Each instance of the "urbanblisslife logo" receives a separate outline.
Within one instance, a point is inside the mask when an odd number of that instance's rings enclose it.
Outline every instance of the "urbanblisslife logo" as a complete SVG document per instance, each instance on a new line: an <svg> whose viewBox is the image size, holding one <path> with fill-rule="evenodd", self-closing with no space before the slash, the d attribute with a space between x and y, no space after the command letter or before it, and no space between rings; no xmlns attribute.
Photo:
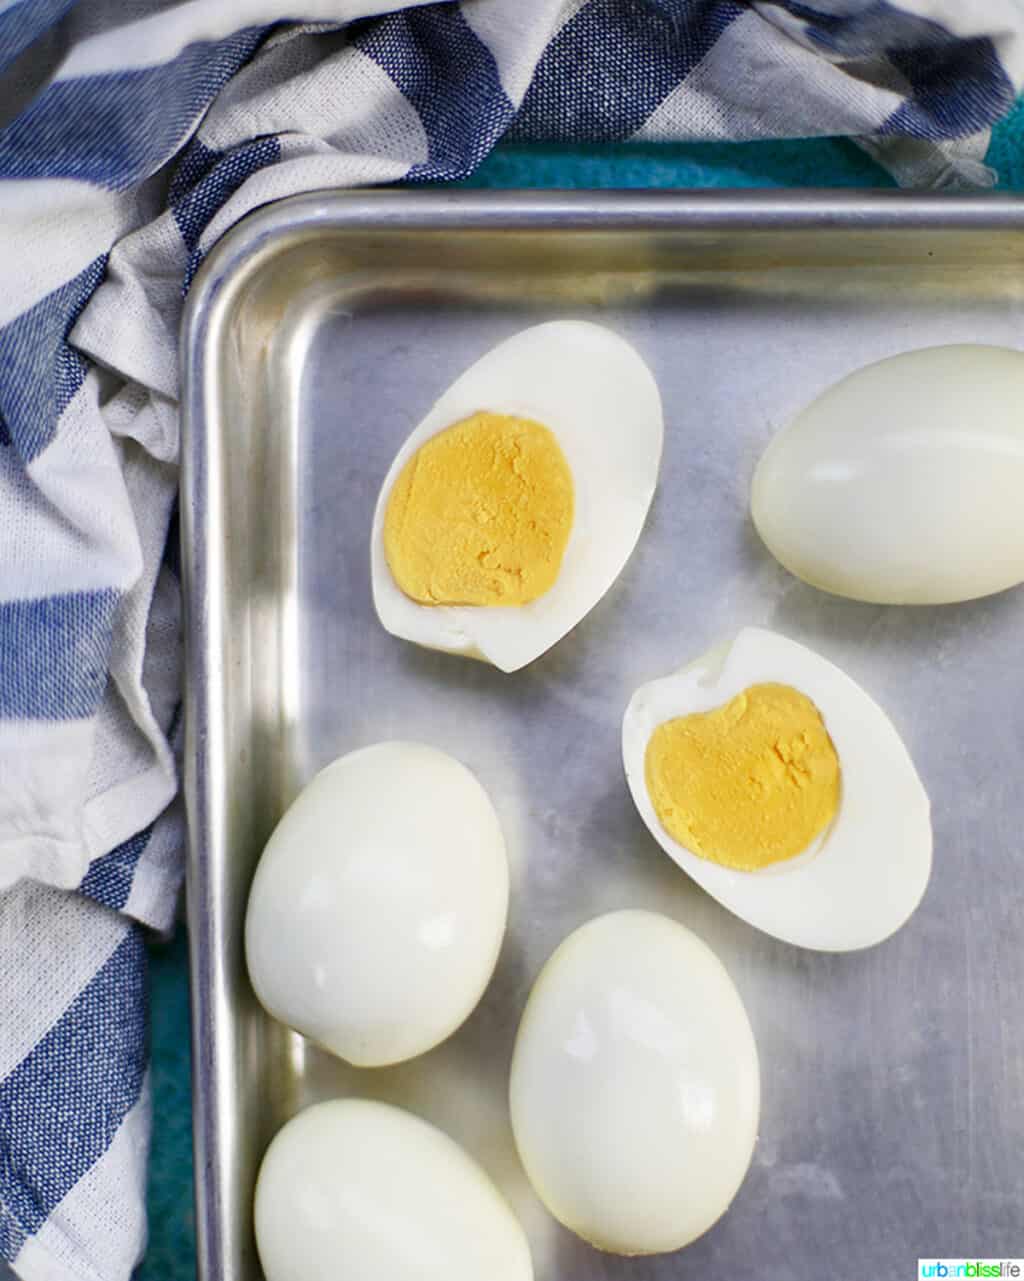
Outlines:
<svg viewBox="0 0 1024 1281"><path fill-rule="evenodd" d="M1008 1279L1024 1278L1024 1259L918 1259L918 1277L925 1279L935 1278L950 1281L960 1278L983 1279L987 1278Z"/></svg>

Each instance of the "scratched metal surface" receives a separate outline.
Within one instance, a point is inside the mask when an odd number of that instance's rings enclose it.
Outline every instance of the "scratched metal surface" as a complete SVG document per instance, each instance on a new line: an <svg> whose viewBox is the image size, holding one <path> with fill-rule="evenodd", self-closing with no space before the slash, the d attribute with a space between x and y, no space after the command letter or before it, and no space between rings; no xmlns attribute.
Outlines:
<svg viewBox="0 0 1024 1281"><path fill-rule="evenodd" d="M439 1123L483 1163L508 1195L532 1238L538 1281L663 1281L695 1275L765 1281L914 1276L917 1256L1012 1255L1024 1251L1024 951L1021 928L1024 591L936 610L872 607L830 598L791 579L761 547L746 516L748 478L769 436L818 391L863 362L936 341L1024 344L1024 209L1012 201L821 195L464 195L310 196L261 212L226 240L196 290L186 327L185 557L188 593L190 878L200 1276L207 1281L257 1281L250 1202L255 1168L269 1137L300 1105L335 1094L392 1099ZM448 383L486 349L528 324L565 315L600 320L630 338L656 372L666 409L666 447L660 485L643 538L621 578L595 611L549 654L516 676L410 647L381 631L370 600L368 535L376 492L398 445ZM918 912L898 936L865 954L813 955L754 932L701 892L660 851L635 815L622 775L618 727L630 691L750 622L775 628L834 659L884 705L906 740L933 799L936 846L934 877ZM683 1254L630 1262L595 1253L552 1223L529 1192L514 1153L506 1112L507 1069L518 1016L537 969L568 930L597 913L617 906L651 906L689 924L724 960L748 1008L761 1053L763 1108L753 1167L728 1214ZM495 978L481 1006L451 1041L412 1064L377 1072L350 1070L271 1022L254 1003L241 962L241 923L249 877L266 834L297 787L333 756L385 736L426 739L470 763L493 796L508 835L514 882L509 932Z"/></svg>

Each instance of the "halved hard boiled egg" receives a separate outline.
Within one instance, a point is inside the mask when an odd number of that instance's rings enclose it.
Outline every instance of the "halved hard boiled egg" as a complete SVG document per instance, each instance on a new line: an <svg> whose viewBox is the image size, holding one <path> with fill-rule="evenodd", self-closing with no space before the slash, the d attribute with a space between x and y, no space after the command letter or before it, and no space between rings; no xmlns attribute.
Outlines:
<svg viewBox="0 0 1024 1281"><path fill-rule="evenodd" d="M550 1212L568 1228L599 1249L627 1256L677 1250L705 1232L729 1207L749 1167L757 1132L761 1084L755 1040L741 1000L721 962L701 940L675 921L656 913L626 910L598 917L573 932L548 959L532 990L518 1030L510 1076L511 1119L517 1148L533 1187Z"/></svg>
<svg viewBox="0 0 1024 1281"><path fill-rule="evenodd" d="M627 707L623 724L623 756L629 788L642 818L660 845L692 878L738 917L787 942L822 951L846 951L874 945L895 932L912 914L923 895L931 870L932 842L929 800L905 746L887 715L857 684L826 659L797 643L763 629L749 628L676 673L638 688Z"/></svg>
<svg viewBox="0 0 1024 1281"><path fill-rule="evenodd" d="M580 321L556 321L524 330L488 352L455 381L401 447L381 488L372 529L371 570L375 607L386 630L428 648L481 658L506 671L515 671L538 657L576 625L610 588L636 545L656 486L663 436L661 401L653 375L630 343L602 326Z"/></svg>

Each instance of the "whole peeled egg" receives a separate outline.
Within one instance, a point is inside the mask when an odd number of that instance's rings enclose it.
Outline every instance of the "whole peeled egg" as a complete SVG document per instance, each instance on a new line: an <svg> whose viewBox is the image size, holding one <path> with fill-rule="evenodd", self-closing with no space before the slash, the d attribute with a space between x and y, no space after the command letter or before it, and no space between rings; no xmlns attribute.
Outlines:
<svg viewBox="0 0 1024 1281"><path fill-rule="evenodd" d="M371 534L371 578L376 612L388 632L428 648L474 657L511 673L537 658L574 627L611 587L637 544L657 482L663 435L661 400L654 377L636 350L621 336L598 324L566 319L524 329L484 354L445 391L399 449L380 491Z"/></svg>
<svg viewBox="0 0 1024 1281"><path fill-rule="evenodd" d="M649 911L624 910L597 917L569 935L545 964L528 999L515 1043L510 1082L511 1119L517 1148L533 1188L555 1218L597 1248L625 1256L676 1251L705 1232L729 1207L750 1165L758 1125L760 1090L757 1048L742 1002L722 964L706 945L679 923Z"/></svg>
<svg viewBox="0 0 1024 1281"><path fill-rule="evenodd" d="M752 518L767 548L792 574L825 591L863 601L888 604L943 604L986 596L1024 581L1024 421L1024 353L993 346L959 344L911 351L859 369L820 395L771 441L755 472L751 496Z"/></svg>
<svg viewBox="0 0 1024 1281"><path fill-rule="evenodd" d="M520 1225L483 1170L446 1134L411 1114L386 1104L347 1098L313 1105L289 1121L271 1142L258 1175L254 1213L258 1252L268 1281L531 1281L533 1271L528 1243Z"/></svg>
<svg viewBox="0 0 1024 1281"><path fill-rule="evenodd" d="M282 817L261 855L251 889L244 931L249 973L258 998L273 1016L356 1066L383 1066L419 1055L442 1041L464 1021L481 997L497 961L506 922L509 880L504 840L495 810L479 781L463 764L436 748L413 742L384 742L344 755L317 774Z"/></svg>

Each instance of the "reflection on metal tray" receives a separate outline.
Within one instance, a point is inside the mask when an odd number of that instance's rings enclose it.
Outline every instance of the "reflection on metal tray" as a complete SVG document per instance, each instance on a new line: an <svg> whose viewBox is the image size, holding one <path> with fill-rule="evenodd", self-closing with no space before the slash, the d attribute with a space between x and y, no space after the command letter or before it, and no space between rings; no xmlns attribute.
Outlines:
<svg viewBox="0 0 1024 1281"><path fill-rule="evenodd" d="M442 1125L485 1165L519 1210L534 1245L538 1281L663 1281L684 1275L765 1281L912 1276L918 1256L1019 1254L1024 1228L1024 963L1020 919L1024 591L936 610L873 607L827 597L788 577L761 548L745 513L750 474L765 441L799 406L853 367L895 352L946 340L1024 345L1024 205L1007 199L821 194L320 193L271 206L246 219L213 253L193 291L185 329L186 426L183 513L188 602L188 796L199 1251L202 1281L256 1281L250 1198L259 1157L275 1129L301 1105L328 1095L354 1093L396 1100ZM548 655L512 678L473 662L417 650L384 634L372 613L367 539L376 492L398 444L448 383L487 348L527 324L564 315L598 319L629 337L655 370L666 407L666 450L659 491L640 545L616 586L586 620ZM932 883L915 918L892 940L867 953L807 954L751 930L699 891L657 848L635 815L622 775L618 726L629 692L746 623L765 624L821 650L881 700L904 736L933 798L937 853ZM722 957L746 1001L762 1055L763 1115L753 1166L729 1214L683 1255L631 1261L596 1254L553 1225L528 1192L512 1146L504 1095L517 1018L537 969L565 932L612 906L653 906L691 925ZM262 1015L244 977L241 925L251 871L269 829L302 782L334 755L384 736L427 739L471 763L497 803L514 859L511 923L496 977L481 1006L454 1038L421 1060L381 1072L350 1071Z"/></svg>

